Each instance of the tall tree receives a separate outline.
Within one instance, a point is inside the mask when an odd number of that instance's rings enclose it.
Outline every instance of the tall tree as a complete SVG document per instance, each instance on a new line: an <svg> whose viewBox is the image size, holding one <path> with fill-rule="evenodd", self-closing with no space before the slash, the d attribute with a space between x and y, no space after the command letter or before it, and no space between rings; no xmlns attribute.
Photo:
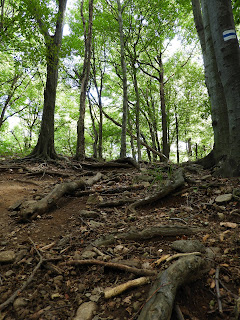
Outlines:
<svg viewBox="0 0 240 320"><path fill-rule="evenodd" d="M43 112L40 131L38 141L30 156L33 157L45 159L53 159L57 157L54 146L54 119L56 96L58 77L58 72L59 58L63 32L64 20L64 15L66 8L67 0L56 0L57 12L55 16L55 25L48 23L49 8L44 3L44 9L42 3L37 0L31 2L24 0L27 10L37 23L40 31L43 36L45 41L46 53L47 75L46 83L44 93L44 101ZM55 30L52 36L53 29Z"/></svg>
<svg viewBox="0 0 240 320"><path fill-rule="evenodd" d="M118 16L119 30L120 40L121 64L122 72L123 94L123 99L122 124L121 143L120 158L126 157L126 150L127 152L126 143L127 127L128 99L127 78L127 72L125 56L125 45L124 40L123 23L122 14L125 8L125 5L121 5L121 4L120 0L117 0L118 10Z"/></svg>
<svg viewBox="0 0 240 320"><path fill-rule="evenodd" d="M238 129L240 126L240 54L239 45L235 29L231 0L214 0L210 1L204 0L192 0L193 9L197 31L199 36L203 54L205 70L206 81L211 101L215 145L213 150L203 163L209 166L219 163L220 168L217 173L227 176L240 176L240 139Z"/></svg>
<svg viewBox="0 0 240 320"><path fill-rule="evenodd" d="M80 113L78 122L77 127L77 138L76 155L76 159L83 160L85 157L85 147L84 126L85 112L85 108L87 89L89 79L91 63L92 39L92 32L93 10L93 0L89 0L89 11L88 28L88 32L86 29L86 22L83 13L83 5L84 1L82 1L81 8L81 13L84 30L84 39L85 51L84 56L83 69L82 73L80 77L81 81L80 94Z"/></svg>

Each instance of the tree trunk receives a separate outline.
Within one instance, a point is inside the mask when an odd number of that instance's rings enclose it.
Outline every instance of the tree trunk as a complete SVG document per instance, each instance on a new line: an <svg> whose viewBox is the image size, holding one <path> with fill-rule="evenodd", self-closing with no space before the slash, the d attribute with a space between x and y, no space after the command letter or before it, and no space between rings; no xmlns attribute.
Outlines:
<svg viewBox="0 0 240 320"><path fill-rule="evenodd" d="M123 30L122 9L120 0L117 0L118 10L118 18L119 28L120 38L121 58L122 77L123 87L123 97L122 124L121 143L120 158L122 158L126 157L127 148L126 147L127 126L128 101L127 80L127 73L125 57L125 52L124 37Z"/></svg>
<svg viewBox="0 0 240 320"><path fill-rule="evenodd" d="M236 35L232 10L231 0L213 0L211 1L207 1L207 7L209 16L210 26L218 71L220 77L227 106L229 134L229 140L228 144L230 147L228 158L225 162L222 168L222 173L229 176L240 176L240 138L239 134L240 122L240 56L239 43ZM228 34L232 32L233 31L234 35L223 38L225 33ZM223 131L220 135L224 135ZM222 117L221 113L219 116Z"/></svg>
<svg viewBox="0 0 240 320"><path fill-rule="evenodd" d="M240 175L240 140L237 132L240 124L240 57L239 44L234 29L234 24L231 4L231 0L215 0L211 1L201 0L192 0L193 10L195 22L201 44L204 62L206 83L210 97L213 128L214 132L214 150L201 162L210 166L216 164L221 160L219 174L226 176L236 176ZM233 32L232 36L224 38L224 33L229 30Z"/></svg>
<svg viewBox="0 0 240 320"><path fill-rule="evenodd" d="M133 63L132 67L133 71L133 77L134 87L136 98L136 129L137 143L137 147L138 161L141 161L141 150L140 133L140 99L138 86L137 77L137 71L135 66ZM132 61L135 63L136 59L135 61Z"/></svg>
<svg viewBox="0 0 240 320"><path fill-rule="evenodd" d="M161 52L159 56L158 55L158 59L160 70L159 74L160 92L161 107L162 121L162 137L163 153L168 159L170 150L168 142L167 122L166 106L165 101L164 82L164 73L162 60L161 56Z"/></svg>
<svg viewBox="0 0 240 320"><path fill-rule="evenodd" d="M219 73L218 72L214 49L213 45L213 41L210 28L210 24L206 2L202 1L202 7L201 9L199 0L192 0L193 10L195 23L200 41L201 46L202 50L205 69L205 80L210 98L211 105L211 109L212 123L214 134L214 142L215 142L213 155L214 159L214 162L218 162L223 155L223 150L225 150L226 155L229 146L227 106L223 89Z"/></svg>
<svg viewBox="0 0 240 320"><path fill-rule="evenodd" d="M178 165L180 161L179 148L179 131L178 116L176 108L176 105L175 107L175 121L176 137L176 141L177 157L177 161Z"/></svg>
<svg viewBox="0 0 240 320"><path fill-rule="evenodd" d="M77 139L76 154L75 158L82 161L85 157L85 135L84 137L85 130L84 126L85 120L85 112L86 96L91 64L90 63L91 58L92 36L92 31L93 9L93 0L89 0L89 13L88 30L88 34L86 34L85 20L83 14L83 4L84 0L83 0L81 6L81 12L84 29L85 47L85 53L84 57L83 70L81 80L80 104L80 113L77 126Z"/></svg>
<svg viewBox="0 0 240 320"><path fill-rule="evenodd" d="M62 39L63 28L64 22L64 15L66 7L67 0L59 0L59 5L57 17L56 27L54 36L51 36L47 30L42 19L38 17L38 12L35 13L35 18L39 25L41 33L45 36L46 51L47 71L47 75L46 86L44 92L44 99L43 114L42 118L40 131L37 144L34 149L30 155L30 157L34 157L44 159L55 159L57 156L54 146L54 119L58 74L59 55Z"/></svg>

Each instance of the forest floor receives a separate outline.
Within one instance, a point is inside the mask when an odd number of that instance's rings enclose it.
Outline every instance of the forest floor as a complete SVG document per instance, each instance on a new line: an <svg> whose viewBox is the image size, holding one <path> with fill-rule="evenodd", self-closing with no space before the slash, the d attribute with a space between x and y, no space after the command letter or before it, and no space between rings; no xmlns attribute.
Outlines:
<svg viewBox="0 0 240 320"><path fill-rule="evenodd" d="M116 320L137 319L148 298L149 289L157 276L151 276L147 284L131 288L117 295L107 299L103 293L107 289L140 277L140 276L118 267L109 267L108 262L123 266L159 272L167 269L174 262L164 259L177 253L171 245L177 239L199 240L212 254L211 268L196 281L183 285L177 292L175 302L182 312L182 319L200 320L215 319L238 319L237 298L239 305L240 287L240 235L239 231L240 217L240 180L217 178L199 166L189 164L184 166L185 184L162 199L129 211L129 203L133 200L142 199L156 192L171 176L176 167L159 163L151 164L141 163L141 171L129 164L120 164L115 167L90 161L82 163L82 168L76 163L72 166L63 162L59 165L42 163L20 162L10 162L5 160L0 163L0 320L11 320L31 319L54 320L74 319L78 308L82 308L82 316L75 319L111 319ZM102 172L102 179L92 185L66 195L57 200L57 205L48 212L44 212L29 221L21 221L19 208L24 201L39 201L52 191L56 185L86 177L93 177L98 172ZM198 233L142 238L122 238L118 235L130 232L136 233L159 226L173 226L197 229ZM113 235L113 241L97 242L109 235ZM180 319L174 308L171 319L175 320ZM91 314L88 318L83 316L85 306ZM79 260L79 264L71 265L70 260ZM218 196L228 194L226 200ZM89 260L89 264L83 264L82 260ZM98 265L96 259L104 264ZM217 293L216 284L220 287ZM215 277L218 269L219 276ZM10 298L9 303L3 304Z"/></svg>

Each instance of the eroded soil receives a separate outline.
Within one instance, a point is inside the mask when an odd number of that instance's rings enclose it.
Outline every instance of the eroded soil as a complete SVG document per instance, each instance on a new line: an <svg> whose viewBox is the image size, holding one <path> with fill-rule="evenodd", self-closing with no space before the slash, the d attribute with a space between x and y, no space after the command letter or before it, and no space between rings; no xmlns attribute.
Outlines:
<svg viewBox="0 0 240 320"><path fill-rule="evenodd" d="M0 263L0 306L29 279L41 256L45 261L34 275L32 281L17 296L14 302L1 310L0 319L29 319L56 320L73 319L79 306L85 302L94 301L97 306L92 319L136 319L147 299L151 283L127 291L115 297L106 300L103 295L103 290L139 277L134 274L97 265L88 265L72 266L65 263L72 259L96 259L127 264L136 267L155 270L159 272L166 269L172 262L164 262L158 266L154 263L165 254L172 255L176 253L170 246L175 239L196 239L202 242L206 248L213 248L212 269L195 282L185 285L177 292L176 301L185 319L205 320L210 319L237 319L236 302L240 295L240 263L239 259L240 243L239 229L240 217L240 204L238 196L240 190L239 179L222 179L213 177L210 172L195 166L185 167L185 186L167 197L147 206L138 208L135 213L129 213L126 209L128 205L105 207L98 207L99 203L103 204L112 200L143 198L155 192L171 175L173 169L159 164L153 165L141 164L141 172L134 167L118 168L91 168L91 163L81 169L62 163L60 167L56 165L21 163L15 164L4 161L0 166L0 251L14 251L15 259L8 263ZM17 203L26 200L39 200L49 193L55 185L93 175L100 171L104 175L102 180L78 194L67 195L59 200L55 209L38 216L35 220L23 223L19 222ZM159 237L154 239L134 241L123 240L94 249L93 242L105 235L144 229L153 226L160 225L182 225L202 229L198 233L191 236ZM221 269L219 275L221 300L223 312L219 313L219 306L217 301L215 276L217 267ZM223 194L235 194L230 201L216 202L216 198ZM123 191L123 187L135 186L142 185L143 189ZM173 310L172 320L179 319ZM14 210L8 211L12 205Z"/></svg>

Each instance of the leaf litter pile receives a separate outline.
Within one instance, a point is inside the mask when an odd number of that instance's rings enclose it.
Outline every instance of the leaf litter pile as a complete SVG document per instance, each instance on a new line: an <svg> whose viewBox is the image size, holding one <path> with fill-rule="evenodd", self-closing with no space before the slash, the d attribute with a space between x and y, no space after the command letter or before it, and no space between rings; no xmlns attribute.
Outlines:
<svg viewBox="0 0 240 320"><path fill-rule="evenodd" d="M130 158L123 161L102 162L88 161L80 163L75 162L47 163L15 162L1 161L0 166L0 320L26 319L59 320L70 319L74 320L107 319L119 320L128 319L169 319L174 320L239 319L240 309L240 263L239 259L240 243L239 225L240 221L240 187L238 178L228 179L214 177L213 172L204 170L201 166L189 163L181 167L160 163L138 165Z"/></svg>

